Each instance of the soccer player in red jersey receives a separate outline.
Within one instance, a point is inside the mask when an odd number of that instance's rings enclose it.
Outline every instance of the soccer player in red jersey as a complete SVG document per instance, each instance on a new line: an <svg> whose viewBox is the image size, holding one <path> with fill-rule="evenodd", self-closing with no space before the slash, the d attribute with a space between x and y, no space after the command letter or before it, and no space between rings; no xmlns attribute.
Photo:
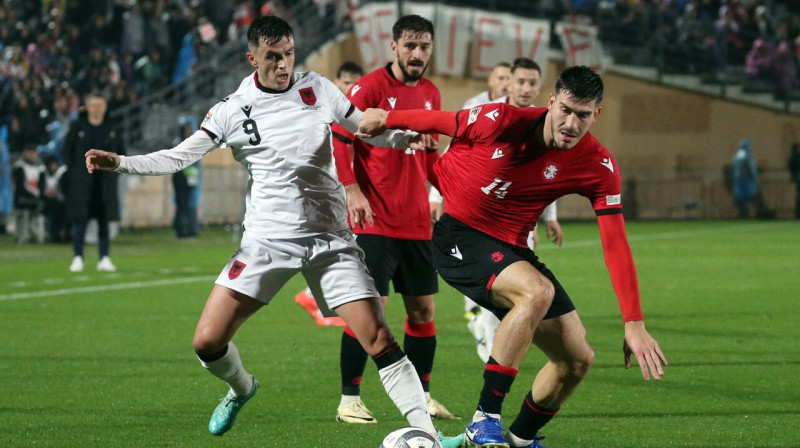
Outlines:
<svg viewBox="0 0 800 448"><path fill-rule="evenodd" d="M586 66L567 67L558 78L546 108L518 108L504 104L487 104L458 112L369 110L363 115L357 136L374 135L386 126L454 136L449 150L435 166L445 201L445 214L434 229L434 259L440 275L451 285L502 318L484 375L484 384L475 414L465 433L469 446L540 448L538 431L549 421L582 381L594 361L594 353L586 338L586 331L569 297L555 276L526 245L526 238L545 206L565 194L580 194L590 201L597 215L606 263L624 320L623 352L626 369L631 366L631 355L635 356L645 380L662 378L667 361L654 338L645 330L634 263L626 237L622 208L620 169L610 152L587 131L600 115L604 87L600 76ZM549 359L537 375L516 418L505 433L500 424L501 407L532 341Z"/></svg>
<svg viewBox="0 0 800 448"><path fill-rule="evenodd" d="M409 151L392 153L392 149L374 146L352 138L352 133L334 138L334 152L338 176L346 190L350 225L357 236L357 243L365 251L365 261L383 300L388 300L390 281L403 298L406 311L404 346L422 381L430 414L435 418L457 418L430 395L430 379L436 346L436 333L434 321L434 293L438 292L438 279L432 260L430 209L427 192L427 182L437 183L432 167L439 156L435 149L424 152ZM394 61L362 77L350 88L348 96L353 105L361 109L375 107L387 110L422 109L440 110L440 94L436 86L424 76L433 52L434 27L430 21L417 15L406 15L394 22L392 46ZM360 398L360 383L368 357L350 329L345 327L341 343L342 398L337 410L337 420L352 423L372 423L376 421ZM345 144L348 139L354 141L352 158Z"/></svg>

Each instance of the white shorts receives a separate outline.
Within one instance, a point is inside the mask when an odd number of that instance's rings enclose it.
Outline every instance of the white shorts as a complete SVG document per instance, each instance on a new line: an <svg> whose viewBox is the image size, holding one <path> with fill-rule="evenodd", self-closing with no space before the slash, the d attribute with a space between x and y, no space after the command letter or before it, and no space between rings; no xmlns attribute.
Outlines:
<svg viewBox="0 0 800 448"><path fill-rule="evenodd" d="M355 242L351 232L345 231L291 239L269 239L252 235L245 230L240 246L218 277L215 283L246 295L264 303L268 304L289 279L301 272L325 316L336 315L332 310L343 304L362 299L380 297L364 262L364 253Z"/></svg>

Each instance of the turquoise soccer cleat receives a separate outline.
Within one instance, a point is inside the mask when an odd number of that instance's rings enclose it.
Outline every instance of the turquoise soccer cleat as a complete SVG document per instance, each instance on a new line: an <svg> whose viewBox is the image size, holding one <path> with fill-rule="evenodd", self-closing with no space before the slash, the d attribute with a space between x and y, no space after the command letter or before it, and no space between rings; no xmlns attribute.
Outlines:
<svg viewBox="0 0 800 448"><path fill-rule="evenodd" d="M463 433L453 437L444 436L442 432L437 432L437 438L441 444L442 448L459 448L463 446L465 434Z"/></svg>
<svg viewBox="0 0 800 448"><path fill-rule="evenodd" d="M258 389L258 381L253 377L253 385L251 391L246 395L242 397L236 397L230 389L215 410L211 417L208 427L209 431L214 435L221 436L232 428L239 412L246 402L250 400L256 393Z"/></svg>

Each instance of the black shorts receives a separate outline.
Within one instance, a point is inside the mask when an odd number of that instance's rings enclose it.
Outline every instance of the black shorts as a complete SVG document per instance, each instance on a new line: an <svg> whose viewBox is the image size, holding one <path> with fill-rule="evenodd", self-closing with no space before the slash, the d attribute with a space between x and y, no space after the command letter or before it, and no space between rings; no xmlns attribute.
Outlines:
<svg viewBox="0 0 800 448"><path fill-rule="evenodd" d="M381 296L389 296L389 281L393 284L395 292L400 294L417 296L434 294L438 292L438 277L432 261L432 244L430 240L405 240L370 234L360 234L355 237L357 243L365 253L365 262L370 273Z"/></svg>
<svg viewBox="0 0 800 448"><path fill-rule="evenodd" d="M506 243L477 230L446 214L435 224L433 240L434 263L438 272L447 283L474 301L495 314L501 320L509 310L493 305L490 299L491 284L506 267L518 261L527 261L551 281L555 289L554 300L543 319L548 319L560 316L574 310L574 305L566 292L553 274L538 258L532 250Z"/></svg>

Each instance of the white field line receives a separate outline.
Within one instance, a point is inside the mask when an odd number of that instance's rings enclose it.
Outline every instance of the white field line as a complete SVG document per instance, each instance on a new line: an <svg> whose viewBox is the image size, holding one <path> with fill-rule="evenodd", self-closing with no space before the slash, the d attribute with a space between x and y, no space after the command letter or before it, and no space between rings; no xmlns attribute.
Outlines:
<svg viewBox="0 0 800 448"><path fill-rule="evenodd" d="M6 294L0 294L0 301L47 297L80 293L89 293L116 290L136 289L206 281L213 281L217 276L195 276L170 279L81 287L59 289L55 290L27 292ZM782 222L745 224L723 228L716 227L705 229L698 229L632 236L627 237L631 242L694 237L709 234L748 232L755 230L773 228L777 226L796 226L797 223L790 221L782 221ZM562 249L601 245L599 237L591 239L572 242L565 242ZM540 242L539 251L558 249L543 238ZM568 224L565 231L568 240Z"/></svg>
<svg viewBox="0 0 800 448"><path fill-rule="evenodd" d="M59 289L55 290L0 294L0 301L15 300L56 296L83 293L104 292L116 290L124 290L163 286L189 283L204 282L209 282L215 280L216 276L202 276L188 277L125 283Z"/></svg>

